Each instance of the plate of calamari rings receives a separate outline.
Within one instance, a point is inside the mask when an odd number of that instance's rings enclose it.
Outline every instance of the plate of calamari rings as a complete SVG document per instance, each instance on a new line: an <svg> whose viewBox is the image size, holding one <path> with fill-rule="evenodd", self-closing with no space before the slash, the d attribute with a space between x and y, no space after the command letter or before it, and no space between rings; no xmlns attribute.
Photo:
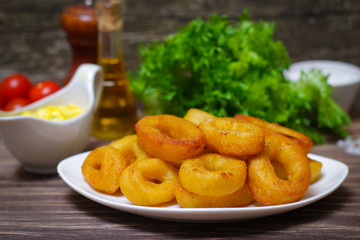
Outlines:
<svg viewBox="0 0 360 240"><path fill-rule="evenodd" d="M310 153L314 143L303 134L288 128L253 117L239 114L233 117L217 117L199 109L190 109L183 118L165 114L142 117L135 125L136 134L129 135L88 152L81 153L65 159L58 164L58 174L73 190L98 203L116 209L155 219L183 222L211 222L244 220L269 216L293 210L307 205L326 197L337 189L348 175L348 166L339 161Z"/></svg>

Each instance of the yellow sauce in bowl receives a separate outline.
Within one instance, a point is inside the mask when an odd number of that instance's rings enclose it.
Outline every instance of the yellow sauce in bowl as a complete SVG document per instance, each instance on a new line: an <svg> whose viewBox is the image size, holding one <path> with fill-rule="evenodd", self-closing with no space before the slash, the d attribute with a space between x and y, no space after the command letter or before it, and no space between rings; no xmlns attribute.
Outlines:
<svg viewBox="0 0 360 240"><path fill-rule="evenodd" d="M85 111L81 108L73 104L67 104L69 105L47 106L39 108L34 111L26 111L21 114L21 115L26 116L31 116L49 120L60 121L66 120L74 117L79 115Z"/></svg>

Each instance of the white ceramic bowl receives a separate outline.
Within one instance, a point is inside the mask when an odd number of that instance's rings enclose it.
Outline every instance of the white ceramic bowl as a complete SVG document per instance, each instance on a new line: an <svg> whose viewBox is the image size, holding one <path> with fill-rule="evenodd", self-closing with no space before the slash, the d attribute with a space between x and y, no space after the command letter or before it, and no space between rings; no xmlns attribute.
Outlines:
<svg viewBox="0 0 360 240"><path fill-rule="evenodd" d="M284 76L290 80L295 81L299 79L302 71L307 72L313 68L320 69L323 74L329 75L328 82L332 87L332 98L343 108L345 112L349 112L350 109L360 85L360 69L358 66L347 63L335 61L327 60L311 60L299 62L292 64L288 70L284 71Z"/></svg>
<svg viewBox="0 0 360 240"><path fill-rule="evenodd" d="M84 150L91 136L91 128L93 112L96 106L102 79L102 71L100 66L93 64L83 64L77 70L69 83L61 89L55 93L29 105L21 109L10 112L0 111L0 133L1 139L9 151L15 158L21 162L26 170L34 173L47 174L56 173L57 164L63 159L72 155L79 153ZM52 121L29 116L19 116L21 112L27 110L33 110L37 108L49 105L65 105L67 104L75 104L80 107L85 109L85 112L71 119L63 121Z"/></svg>

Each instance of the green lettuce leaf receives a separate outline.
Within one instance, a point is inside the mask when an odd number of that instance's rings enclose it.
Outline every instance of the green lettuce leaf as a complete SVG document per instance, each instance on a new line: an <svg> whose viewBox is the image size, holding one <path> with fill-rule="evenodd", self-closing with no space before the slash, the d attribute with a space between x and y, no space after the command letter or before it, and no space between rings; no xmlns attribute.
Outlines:
<svg viewBox="0 0 360 240"><path fill-rule="evenodd" d="M250 20L249 14L245 10L237 22L230 22L227 16L212 15L207 21L196 19L179 29L177 33L167 37L161 42L156 41L146 46L140 44L139 51L141 62L138 70L129 76L132 91L144 106L145 114L172 114L183 117L189 108L199 108L218 116L233 116L238 113L250 115L287 126L304 133L313 139L316 143L325 142L325 134L331 133L343 137L348 133L342 127L350 122L349 118L337 104L330 98L331 88L327 83L327 76L323 75L318 71L303 73L301 79L294 83L283 77L283 70L288 68L290 64L289 56L282 42L274 40L275 23L261 21L257 22Z"/></svg>

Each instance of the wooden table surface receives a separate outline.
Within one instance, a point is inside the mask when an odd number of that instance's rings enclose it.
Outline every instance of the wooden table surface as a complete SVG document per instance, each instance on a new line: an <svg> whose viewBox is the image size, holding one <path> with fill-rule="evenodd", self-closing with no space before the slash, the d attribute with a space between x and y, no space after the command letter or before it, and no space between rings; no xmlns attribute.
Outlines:
<svg viewBox="0 0 360 240"><path fill-rule="evenodd" d="M334 143L314 147L313 153L342 161L349 166L350 172L343 184L333 193L327 197L309 205L293 211L254 220L223 223L190 223L172 222L156 220L113 209L94 202L73 191L58 175L44 176L32 174L25 171L16 159L11 156L0 139L0 239L161 239L203 239L232 238L271 239L360 239L360 156L346 154L343 148L339 147ZM351 135L356 138L360 137L360 119L355 119L349 129ZM104 143L102 142L91 141L88 147L89 150Z"/></svg>

